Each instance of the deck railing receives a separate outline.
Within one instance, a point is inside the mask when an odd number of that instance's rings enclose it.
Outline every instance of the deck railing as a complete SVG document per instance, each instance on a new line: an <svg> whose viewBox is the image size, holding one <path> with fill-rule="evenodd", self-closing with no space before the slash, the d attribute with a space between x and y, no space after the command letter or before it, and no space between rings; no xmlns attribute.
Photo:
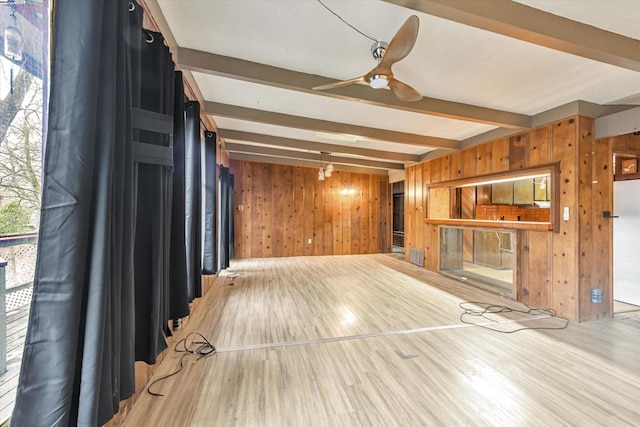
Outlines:
<svg viewBox="0 0 640 427"><path fill-rule="evenodd" d="M0 346L0 374L6 373L7 355L7 324L6 320L7 308L7 302L10 297L18 292L26 291L31 288L33 283L33 276L35 269L36 249L38 233L24 233L22 234L7 235L0 237L0 302Z"/></svg>

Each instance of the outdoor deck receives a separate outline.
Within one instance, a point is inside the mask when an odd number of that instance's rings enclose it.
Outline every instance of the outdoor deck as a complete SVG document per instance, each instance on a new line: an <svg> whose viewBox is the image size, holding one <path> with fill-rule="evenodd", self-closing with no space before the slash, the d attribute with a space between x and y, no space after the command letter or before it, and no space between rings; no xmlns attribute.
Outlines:
<svg viewBox="0 0 640 427"><path fill-rule="evenodd" d="M10 417L14 405L26 333L30 308L31 292L32 288L28 288L23 290L7 295L6 299L7 309L7 371L0 376L0 424Z"/></svg>

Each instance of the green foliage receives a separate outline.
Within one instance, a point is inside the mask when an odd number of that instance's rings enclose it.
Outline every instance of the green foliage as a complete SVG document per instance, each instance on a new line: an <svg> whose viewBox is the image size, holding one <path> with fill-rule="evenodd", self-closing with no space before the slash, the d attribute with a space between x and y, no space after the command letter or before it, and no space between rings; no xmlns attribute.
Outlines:
<svg viewBox="0 0 640 427"><path fill-rule="evenodd" d="M12 233L16 233L32 231L32 227L29 224L32 211L22 206L16 201L15 201L8 204L1 209L0 210L0 235Z"/></svg>

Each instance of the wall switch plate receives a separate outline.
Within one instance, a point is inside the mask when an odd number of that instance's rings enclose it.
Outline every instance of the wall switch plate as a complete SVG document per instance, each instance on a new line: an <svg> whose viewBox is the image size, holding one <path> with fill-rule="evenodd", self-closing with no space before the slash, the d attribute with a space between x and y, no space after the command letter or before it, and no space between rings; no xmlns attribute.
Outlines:
<svg viewBox="0 0 640 427"><path fill-rule="evenodd" d="M312 243L312 239L310 239L312 238L308 239L308 244L311 244Z"/></svg>
<svg viewBox="0 0 640 427"><path fill-rule="evenodd" d="M569 207L567 206L565 206L563 210L563 217L564 221L568 221L569 219Z"/></svg>

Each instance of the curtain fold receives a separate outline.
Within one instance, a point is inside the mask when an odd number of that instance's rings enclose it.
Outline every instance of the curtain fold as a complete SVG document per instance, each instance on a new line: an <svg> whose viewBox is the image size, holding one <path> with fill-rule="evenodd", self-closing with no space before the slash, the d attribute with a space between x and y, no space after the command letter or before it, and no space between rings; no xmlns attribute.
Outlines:
<svg viewBox="0 0 640 427"><path fill-rule="evenodd" d="M186 112L185 131L185 228L187 275L188 297L190 301L201 296L202 255L201 196L201 150L200 127L200 104L196 101L188 101L185 107Z"/></svg>
<svg viewBox="0 0 640 427"><path fill-rule="evenodd" d="M220 229L218 267L219 271L228 268L230 264L230 260L233 256L234 233L233 226L234 228L233 216L234 212L233 205L233 191L234 179L228 167L220 167Z"/></svg>
<svg viewBox="0 0 640 427"><path fill-rule="evenodd" d="M216 158L217 140L216 133L212 132L205 132L204 160L205 180L204 221L204 227L203 231L204 237L202 274L207 275L213 275L217 273L216 265L217 249L216 198L217 188L216 181L217 171Z"/></svg>
<svg viewBox="0 0 640 427"><path fill-rule="evenodd" d="M129 53L129 0L95 0L88 2L56 0L53 14L52 67L46 154L44 168L41 224L31 310L12 425L21 426L103 425L118 409L118 401L131 395L134 389L132 342L133 319L133 271L130 263L134 230L134 168L132 159L131 92Z"/></svg>
<svg viewBox="0 0 640 427"><path fill-rule="evenodd" d="M176 70L175 75L174 106L173 168L172 206L171 221L170 264L170 311L169 315L171 319L178 319L189 315L186 256L185 225L185 102L182 72Z"/></svg>
<svg viewBox="0 0 640 427"><path fill-rule="evenodd" d="M135 311L136 315L135 330L135 350L136 360L144 361L151 364L155 363L157 355L167 347L166 340L169 311L169 254L171 215L171 172L167 166L140 163L138 167L137 207L135 245ZM140 105L143 109L164 114L173 115L174 94L174 68L168 48L164 45L162 34L145 30L141 47L141 70ZM170 146L169 136L147 130L139 130L139 142L165 146Z"/></svg>

